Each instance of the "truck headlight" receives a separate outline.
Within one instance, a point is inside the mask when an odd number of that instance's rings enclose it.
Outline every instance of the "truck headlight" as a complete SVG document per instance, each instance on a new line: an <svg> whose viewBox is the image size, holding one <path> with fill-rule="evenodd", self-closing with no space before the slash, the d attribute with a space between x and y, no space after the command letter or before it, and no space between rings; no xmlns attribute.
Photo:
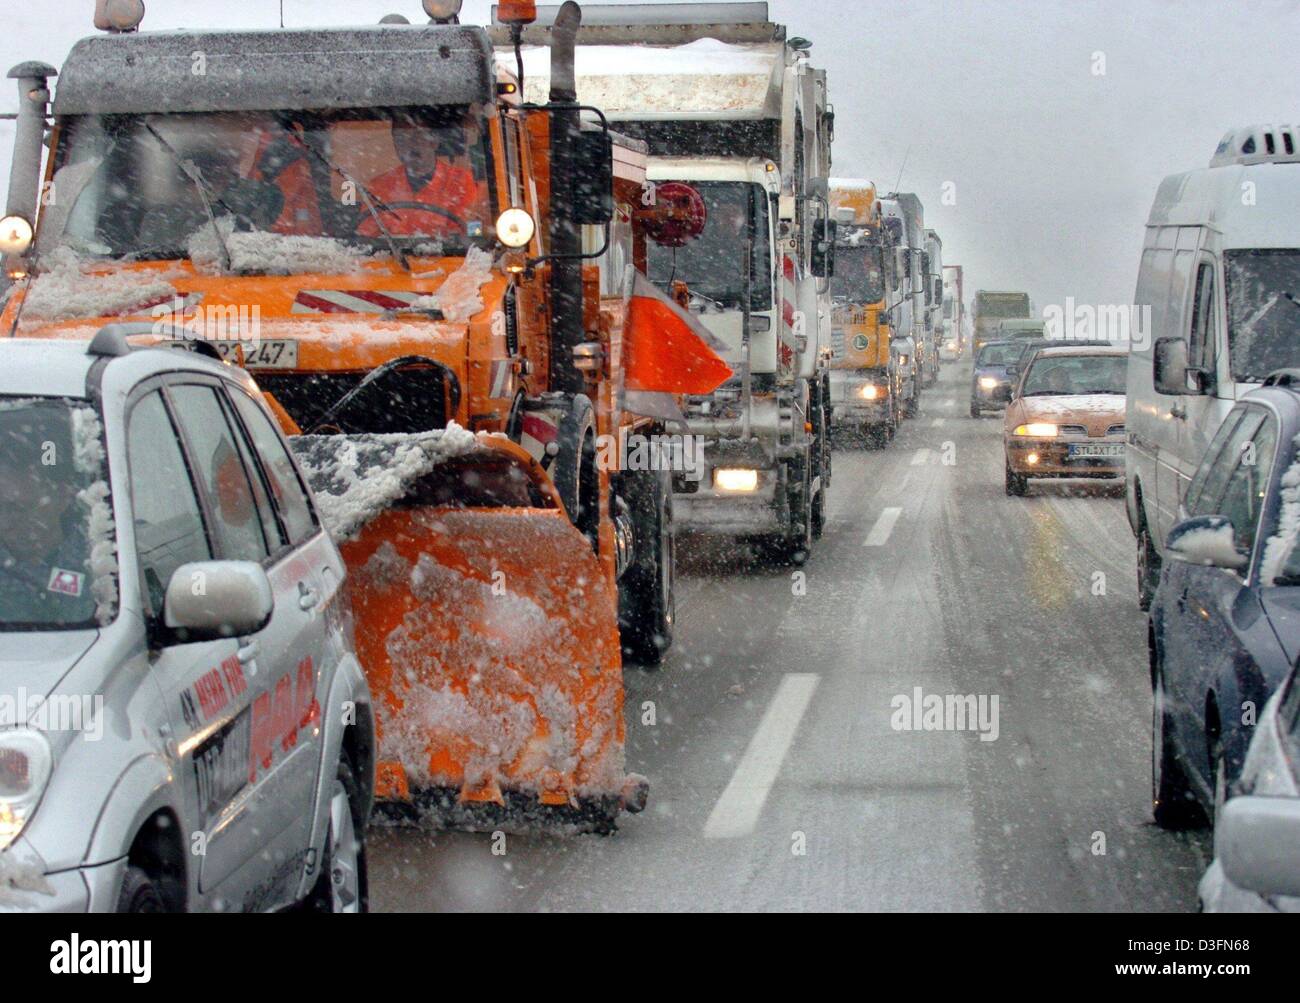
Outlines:
<svg viewBox="0 0 1300 1003"><path fill-rule="evenodd" d="M858 395L862 399L870 401L876 400L881 395L881 388L873 384L867 384L859 388Z"/></svg>
<svg viewBox="0 0 1300 1003"><path fill-rule="evenodd" d="M532 239L536 229L534 220L526 210L519 208L511 208L502 213L496 222L496 231L498 238L506 247L519 248L527 246Z"/></svg>
<svg viewBox="0 0 1300 1003"><path fill-rule="evenodd" d="M982 389L989 390L995 389L998 384L998 379L991 377L981 377L979 380L979 385Z"/></svg>
<svg viewBox="0 0 1300 1003"><path fill-rule="evenodd" d="M757 489L758 481L758 471L754 469L740 468L720 468L715 473L714 484L717 489L732 492L752 492Z"/></svg>
<svg viewBox="0 0 1300 1003"><path fill-rule="evenodd" d="M52 754L47 740L43 734L30 728L0 731L0 851L6 849L21 833L39 803L49 779L52 765Z"/></svg>
<svg viewBox="0 0 1300 1003"><path fill-rule="evenodd" d="M18 256L26 253L32 242L34 233L31 223L22 216L10 215L0 219L0 254Z"/></svg>
<svg viewBox="0 0 1300 1003"><path fill-rule="evenodd" d="M1058 428L1055 424L1045 423L1029 423L1017 426L1013 432L1014 436L1045 438L1052 438L1058 436Z"/></svg>
<svg viewBox="0 0 1300 1003"><path fill-rule="evenodd" d="M910 359L909 355L904 354L899 356L899 363L901 366L905 366L909 365Z"/></svg>

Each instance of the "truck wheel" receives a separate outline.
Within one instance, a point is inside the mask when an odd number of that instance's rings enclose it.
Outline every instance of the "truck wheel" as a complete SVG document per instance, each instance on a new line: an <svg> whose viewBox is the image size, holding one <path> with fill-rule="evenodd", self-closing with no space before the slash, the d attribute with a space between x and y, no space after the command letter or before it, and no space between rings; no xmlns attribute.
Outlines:
<svg viewBox="0 0 1300 1003"><path fill-rule="evenodd" d="M1152 796L1153 818L1157 825L1166 829L1183 829L1196 826L1201 820L1201 814L1191 793L1190 785L1173 749L1169 733L1162 674L1157 673L1153 694L1152 741Z"/></svg>
<svg viewBox="0 0 1300 1003"><path fill-rule="evenodd" d="M139 866L129 866L125 873L117 907L117 913L164 913L168 911L160 884Z"/></svg>
<svg viewBox="0 0 1300 1003"><path fill-rule="evenodd" d="M336 913L368 913L368 877L365 844L366 819L361 816L361 795L350 760L345 753L340 757L328 807L329 819L319 877L308 898L307 905L310 911Z"/></svg>
<svg viewBox="0 0 1300 1003"><path fill-rule="evenodd" d="M909 418L914 418L919 415L920 405L920 395L921 387L919 374L913 378L913 390L911 398L907 402L904 411L904 417Z"/></svg>
<svg viewBox="0 0 1300 1003"><path fill-rule="evenodd" d="M803 492L800 501L796 504L794 496L791 496L791 525L787 532L766 538L762 548L768 561L775 564L803 566L810 556L814 534L813 529L813 504L809 496L811 489L810 479L805 475Z"/></svg>
<svg viewBox="0 0 1300 1003"><path fill-rule="evenodd" d="M638 556L634 565L627 570L620 586L620 629L622 650L626 658L645 667L658 667L672 644L675 618L675 535L673 525L673 499L671 474L652 471L636 471L624 475L625 497L631 513Z"/></svg>
<svg viewBox="0 0 1300 1003"><path fill-rule="evenodd" d="M557 442L559 450L550 468L551 476L571 522L590 540L593 550L597 550L600 514L599 482L595 470L595 425L594 410L588 397L580 394L571 399L569 412L559 422Z"/></svg>

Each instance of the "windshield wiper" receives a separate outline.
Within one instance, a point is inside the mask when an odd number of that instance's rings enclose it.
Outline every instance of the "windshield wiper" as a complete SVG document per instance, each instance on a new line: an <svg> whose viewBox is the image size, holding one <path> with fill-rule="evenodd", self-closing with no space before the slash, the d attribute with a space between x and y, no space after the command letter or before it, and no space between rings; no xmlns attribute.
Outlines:
<svg viewBox="0 0 1300 1003"><path fill-rule="evenodd" d="M392 212L390 208L364 185L341 167L332 162L316 149L305 139L299 137L301 147L328 170L336 174L346 183L350 184L361 196L368 213L387 244L393 256L409 274L412 270L405 249L400 247L389 230L385 226L376 205L385 212Z"/></svg>
<svg viewBox="0 0 1300 1003"><path fill-rule="evenodd" d="M214 206L214 200L218 202L211 191L198 165L191 160L182 158L178 151L160 134L152 124L146 121L143 126L157 141L172 158L182 171L193 183L202 200L207 217L220 250L223 272L229 273L232 269L232 260L228 245L217 224ZM234 214L226 204L221 203L228 213Z"/></svg>

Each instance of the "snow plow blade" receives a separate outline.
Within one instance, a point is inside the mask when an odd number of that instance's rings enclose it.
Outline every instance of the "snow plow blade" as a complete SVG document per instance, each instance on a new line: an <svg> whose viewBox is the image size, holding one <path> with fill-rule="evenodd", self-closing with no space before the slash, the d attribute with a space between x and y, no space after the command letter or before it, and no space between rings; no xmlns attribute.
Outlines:
<svg viewBox="0 0 1300 1003"><path fill-rule="evenodd" d="M545 473L519 446L498 437L473 437L455 428L440 435L464 437L456 447L429 436L301 437L294 442L347 562L358 653L372 688L378 730L378 796L388 815L459 828L527 827L552 823L601 832L612 831L617 814L645 807L645 779L624 774L623 687L615 602L587 539L570 523ZM409 447L386 440L420 441L433 463L412 462ZM400 489L390 479L404 470Z"/></svg>

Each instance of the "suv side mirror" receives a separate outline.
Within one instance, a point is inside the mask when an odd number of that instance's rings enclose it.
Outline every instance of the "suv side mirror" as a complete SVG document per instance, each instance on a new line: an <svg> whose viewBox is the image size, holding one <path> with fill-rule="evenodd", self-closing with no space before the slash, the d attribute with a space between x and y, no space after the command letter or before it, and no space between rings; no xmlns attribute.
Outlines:
<svg viewBox="0 0 1300 1003"><path fill-rule="evenodd" d="M1291 797L1243 796L1227 800L1215 832L1216 849L1225 874L1235 886L1267 896L1300 896L1300 871L1294 864L1300 857L1300 799Z"/></svg>
<svg viewBox="0 0 1300 1003"><path fill-rule="evenodd" d="M1201 395L1205 393L1205 372L1189 367L1187 342L1184 338L1165 337L1156 340L1153 349L1153 383L1157 392L1166 395Z"/></svg>
<svg viewBox="0 0 1300 1003"><path fill-rule="evenodd" d="M614 215L613 169L613 141L608 131L584 130L580 132L573 160L575 170L574 185L575 205L573 211L574 221L581 225L602 225L612 222Z"/></svg>
<svg viewBox="0 0 1300 1003"><path fill-rule="evenodd" d="M1169 531L1166 541L1166 552L1168 557L1188 563L1237 571L1245 569L1249 562L1249 557L1238 550L1234 526L1228 519L1218 514L1191 518L1178 523Z"/></svg>
<svg viewBox="0 0 1300 1003"><path fill-rule="evenodd" d="M164 622L176 643L190 643L236 637L256 633L270 621L273 610L273 593L268 577L259 563L240 561L209 561L185 564L176 569L167 585L164 607Z"/></svg>
<svg viewBox="0 0 1300 1003"><path fill-rule="evenodd" d="M835 243L837 231L837 223L831 219L820 218L814 221L811 266L812 275L817 278L829 278L834 276L835 250Z"/></svg>

